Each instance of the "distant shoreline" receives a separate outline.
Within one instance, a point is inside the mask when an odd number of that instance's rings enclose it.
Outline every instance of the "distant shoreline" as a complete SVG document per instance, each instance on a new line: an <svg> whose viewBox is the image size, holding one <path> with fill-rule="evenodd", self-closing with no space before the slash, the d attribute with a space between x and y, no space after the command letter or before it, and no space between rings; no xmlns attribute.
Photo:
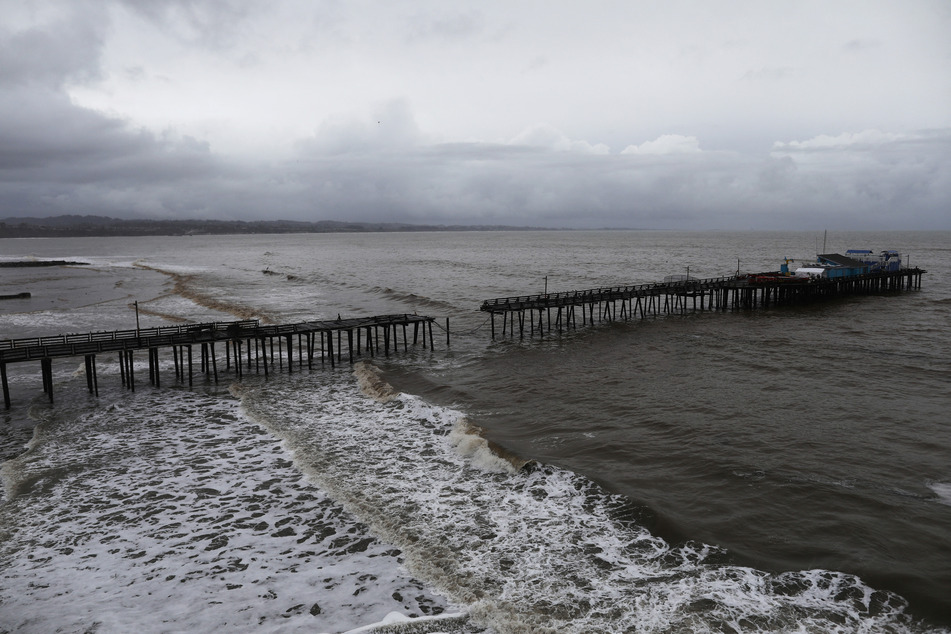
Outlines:
<svg viewBox="0 0 951 634"><path fill-rule="evenodd" d="M454 231L561 231L566 230L538 227L522 227L499 225L418 225L401 223L349 222L325 220L313 222L278 220L248 221L216 220L127 220L98 216L65 215L45 218L12 218L0 219L0 238L146 236L222 235L233 234L339 233L417 232Z"/></svg>
<svg viewBox="0 0 951 634"><path fill-rule="evenodd" d="M84 262L57 260L25 260L21 261L10 261L0 262L0 267L4 268L19 267L40 267L63 266L86 265L90 263Z"/></svg>

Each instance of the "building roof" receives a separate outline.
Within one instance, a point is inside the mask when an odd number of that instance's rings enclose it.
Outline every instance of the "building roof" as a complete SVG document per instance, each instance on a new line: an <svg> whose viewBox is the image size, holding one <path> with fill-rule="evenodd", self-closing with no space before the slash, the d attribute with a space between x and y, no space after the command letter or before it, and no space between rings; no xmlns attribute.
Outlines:
<svg viewBox="0 0 951 634"><path fill-rule="evenodd" d="M822 254L818 255L819 260L840 266L845 266L851 268L855 268L868 267L867 263L839 254L834 253L832 254Z"/></svg>

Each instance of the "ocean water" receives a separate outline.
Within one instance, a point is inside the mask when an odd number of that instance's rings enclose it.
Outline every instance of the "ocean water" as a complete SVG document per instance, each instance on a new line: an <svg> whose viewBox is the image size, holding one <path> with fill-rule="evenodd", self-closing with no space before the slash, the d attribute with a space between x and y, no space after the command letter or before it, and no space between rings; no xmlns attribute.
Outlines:
<svg viewBox="0 0 951 634"><path fill-rule="evenodd" d="M0 295L30 290L31 299L0 301L0 339L128 327L143 326L249 317L272 323L411 312L437 317L434 348L280 374L198 378L192 388L176 383L171 355L163 355L162 388L148 386L146 355L136 359L137 391L122 389L116 359L98 356L99 398L87 394L81 359L54 361L55 404L43 395L39 366L8 365L12 407L0 415L0 632L247 631L298 632L935 632L951 627L951 335L951 232L830 235L825 251L896 248L927 271L921 290L769 310L707 312L594 325L543 337L491 336L480 302L493 297L657 281L670 274L712 277L742 271L776 270L784 257L808 258L823 246L813 233L567 232L437 233L0 240L0 260L59 259L87 262L86 267L0 268Z"/></svg>

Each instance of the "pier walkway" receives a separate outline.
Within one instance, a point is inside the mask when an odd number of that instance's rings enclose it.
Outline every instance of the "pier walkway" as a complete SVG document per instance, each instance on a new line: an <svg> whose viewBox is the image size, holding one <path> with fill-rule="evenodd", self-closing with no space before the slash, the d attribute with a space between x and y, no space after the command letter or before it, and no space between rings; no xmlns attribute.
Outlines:
<svg viewBox="0 0 951 634"><path fill-rule="evenodd" d="M896 271L879 272L845 278L818 279L800 278L771 273L699 279L691 278L660 283L620 286L534 295L490 299L483 302L479 310L490 313L492 338L496 337L496 316L502 316L501 332L514 337L517 326L519 336L524 337L527 324L530 335L577 327L579 311L582 324L611 321L705 310L738 310L807 303L818 300L857 294L874 294L920 288L923 269L907 268Z"/></svg>
<svg viewBox="0 0 951 634"><path fill-rule="evenodd" d="M232 367L239 378L245 370L263 370L266 376L275 363L282 370L286 358L288 370L293 371L296 346L298 368L312 368L315 359L333 366L344 359L344 347L350 364L365 352L370 356L382 353L386 356L398 350L401 329L403 350L408 351L409 341L408 327L413 325L412 344L417 345L421 335L424 349L429 336L429 348L433 347L432 317L400 314L359 318L328 320L263 326L256 320L204 323L6 340L0 340L0 376L5 406L9 409L11 404L7 373L7 364L40 361L44 392L53 400L52 360L58 358L84 357L87 386L90 392L98 396L97 355L117 352L122 385L134 391L133 352L144 350L148 353L150 384L160 386L159 350L171 349L177 380L193 382L193 346L200 346L200 371L218 381L218 359L216 343L224 346L226 370Z"/></svg>

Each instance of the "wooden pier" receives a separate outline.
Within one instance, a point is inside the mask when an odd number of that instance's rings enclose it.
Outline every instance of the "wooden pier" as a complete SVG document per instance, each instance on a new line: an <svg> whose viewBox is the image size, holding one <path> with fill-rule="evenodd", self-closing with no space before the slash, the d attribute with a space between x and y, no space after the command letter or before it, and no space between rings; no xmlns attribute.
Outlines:
<svg viewBox="0 0 951 634"><path fill-rule="evenodd" d="M577 327L579 311L582 325L707 310L745 310L799 304L848 295L866 295L906 290L920 289L922 275L927 271L917 268L907 268L896 271L879 272L845 278L817 279L799 278L772 273L686 280L491 299L483 302L480 310L490 313L492 338L496 337L496 316L502 316L501 334L525 336L527 327L530 336Z"/></svg>
<svg viewBox="0 0 951 634"><path fill-rule="evenodd" d="M193 347L199 347L200 371L217 382L219 357L215 343L224 346L226 370L233 369L238 378L251 369L267 374L275 369L283 369L286 360L288 371L293 371L295 359L299 368L312 368L315 360L334 366L345 358L351 363L365 352L369 357L398 351L401 330L404 353L409 347L409 326L413 326L412 343L418 345L422 333L422 346L433 347L432 317L401 314L274 325L262 325L256 320L205 323L7 340L0 341L0 376L5 406L9 409L11 405L7 373L7 364L35 361L40 363L44 391L53 402L52 360L58 358L84 357L88 391L98 396L97 355L112 353L117 354L122 386L134 391L135 383L133 356L136 351L146 350L148 354L150 384L160 386L159 360L161 350L171 350L177 380L193 383L194 368Z"/></svg>

